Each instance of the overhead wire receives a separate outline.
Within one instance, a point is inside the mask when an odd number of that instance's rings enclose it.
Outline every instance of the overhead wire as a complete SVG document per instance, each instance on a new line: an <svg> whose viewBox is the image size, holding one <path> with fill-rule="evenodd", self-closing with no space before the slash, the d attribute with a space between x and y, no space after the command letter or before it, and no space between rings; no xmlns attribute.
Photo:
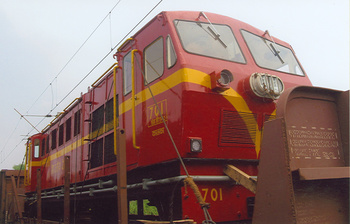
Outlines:
<svg viewBox="0 0 350 224"><path fill-rule="evenodd" d="M3 160L1 163L2 164L14 151L25 139L22 139L10 152Z"/></svg>
<svg viewBox="0 0 350 224"><path fill-rule="evenodd" d="M47 114L49 114L61 104L79 85L98 67L110 54L118 46L140 25L162 2L164 0L160 0L138 23L112 48L80 81L54 106L52 108ZM122 0L119 0L113 7L110 11L93 31L73 55L63 67L60 71L50 83L39 96L27 111L27 113L29 112L47 90L47 89L51 87L52 88L53 83L68 65L86 43L96 31L115 8L121 1ZM20 144L25 140L23 138L10 152L0 164L2 164L13 152L18 146ZM36 128L37 127L43 122L46 117L45 117L39 121L34 127ZM28 137L32 131L36 129L32 128L27 134Z"/></svg>
<svg viewBox="0 0 350 224"><path fill-rule="evenodd" d="M22 120L22 117L20 117L17 123L17 124L14 129L10 135L7 139L2 149L1 150L0 155L2 158L3 151L4 153L5 148L7 145L12 136L17 129L21 120ZM1 158L0 163L0 164L4 163L2 162L5 161L5 159Z"/></svg>
<svg viewBox="0 0 350 224"><path fill-rule="evenodd" d="M177 155L181 165L187 177L185 178L184 183L185 185L189 185L193 191L204 213L205 219L205 221L203 221L203 224L215 224L210 215L208 210L210 206L210 204L205 202L205 201L200 192L198 187L195 183L193 179L190 175L182 158L178 149L164 117L162 113L160 112L161 110L159 107L158 103L152 91L143 69L142 68L136 56L136 61L141 71L143 78L151 96L154 102L156 109L157 110L158 110L164 126L172 143L174 149ZM151 66L154 71L154 72L158 73L155 69ZM146 63L150 63L147 60ZM172 219L171 222L172 224Z"/></svg>
<svg viewBox="0 0 350 224"><path fill-rule="evenodd" d="M98 25L91 33L87 38L62 68L57 74L54 78L29 108L26 112L27 115L29 112L34 106L50 87L51 87L51 93L52 97L51 110L47 113L48 115L55 109L59 106L59 104L78 86L75 86L73 90L69 92L67 96L62 100L54 106L54 101L53 84L56 80L56 91L57 91L57 79L65 69L80 51L82 48L103 23L110 15L111 13L121 1L122 0L119 0L112 8L109 12L102 20ZM0 163L1 164L6 160L18 146L25 139L22 139L11 151L6 157L6 158L1 160ZM17 128L19 124L19 121L16 127L7 140L3 148L0 153L1 156L9 140L10 139ZM46 116L36 124L27 134L27 136L41 124L47 116ZM91 72L89 74L97 67L96 65ZM78 85L82 82L81 80ZM106 58L105 56L103 60ZM87 76L83 78L85 79ZM56 96L57 96L57 92L56 92ZM100 61L99 64L101 63Z"/></svg>
<svg viewBox="0 0 350 224"><path fill-rule="evenodd" d="M181 156L176 144L170 131L167 124L165 119L162 113L160 112L159 113L159 114L162 120L164 126L166 130L171 141L175 151L181 164L181 165L185 172L187 177L190 177L189 173ZM151 97L155 104L156 110L158 111L162 111L161 110L159 107L157 100L156 100L152 90L151 91L151 87L150 87L146 77L144 71L141 69L141 73L143 77L145 84L147 87L151 96ZM136 61L139 67L141 68L142 67L141 66L137 58L136 57ZM153 69L157 74L157 72L153 67ZM159 74L158 75L159 77Z"/></svg>
<svg viewBox="0 0 350 224"><path fill-rule="evenodd" d="M114 9L121 1L122 0L119 0L113 7L110 11L102 20L81 45L77 50L71 57L58 73L45 89L39 96L36 100L28 110L27 113L29 112L36 103L42 96L51 85L51 89L54 82L60 75L70 63L80 51L82 48L88 41L97 30L108 17L110 14Z"/></svg>
<svg viewBox="0 0 350 224"><path fill-rule="evenodd" d="M142 19L120 40L102 59L80 80L62 99L52 108L48 114L49 114L61 104L77 87L94 71L110 54L113 51L138 27L148 16L148 15L154 11L154 9L158 7L158 5L164 0L160 0ZM35 127L36 127L42 123L45 118L44 118L35 125ZM107 15L105 18L106 18L109 16ZM33 128L30 132L34 130ZM122 0L118 1L120 2ZM112 8L111 12L113 10Z"/></svg>

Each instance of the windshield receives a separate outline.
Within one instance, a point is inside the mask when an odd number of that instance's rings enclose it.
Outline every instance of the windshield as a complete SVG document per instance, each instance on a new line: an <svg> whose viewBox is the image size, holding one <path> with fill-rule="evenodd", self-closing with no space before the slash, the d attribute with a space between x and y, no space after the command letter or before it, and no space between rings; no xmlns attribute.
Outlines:
<svg viewBox="0 0 350 224"><path fill-rule="evenodd" d="M293 53L290 49L261 37L246 31L242 29L242 34L255 61L258 66L269 69L278 71L285 72L301 76L305 76Z"/></svg>
<svg viewBox="0 0 350 224"><path fill-rule="evenodd" d="M237 42L229 26L199 22L175 20L174 22L183 47L187 52L200 55L241 63L245 63L245 60Z"/></svg>

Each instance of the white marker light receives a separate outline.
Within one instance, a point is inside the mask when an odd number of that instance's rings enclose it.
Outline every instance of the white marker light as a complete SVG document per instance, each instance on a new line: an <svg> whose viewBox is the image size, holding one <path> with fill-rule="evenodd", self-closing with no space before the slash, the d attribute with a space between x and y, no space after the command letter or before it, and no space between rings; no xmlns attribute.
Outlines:
<svg viewBox="0 0 350 224"><path fill-rule="evenodd" d="M190 139L191 151L192 152L193 152L197 153L202 152L202 140L200 139Z"/></svg>

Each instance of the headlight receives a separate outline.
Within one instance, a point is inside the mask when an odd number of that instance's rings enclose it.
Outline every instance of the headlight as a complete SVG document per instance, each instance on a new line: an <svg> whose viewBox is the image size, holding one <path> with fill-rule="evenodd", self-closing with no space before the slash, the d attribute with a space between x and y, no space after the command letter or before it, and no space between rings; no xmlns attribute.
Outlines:
<svg viewBox="0 0 350 224"><path fill-rule="evenodd" d="M202 140L199 138L191 138L190 141L191 152L199 153L202 152Z"/></svg>
<svg viewBox="0 0 350 224"><path fill-rule="evenodd" d="M233 76L231 72L225 69L219 73L213 72L209 74L211 78L211 86L212 90L219 92L221 92L225 91L230 88L229 84L233 81Z"/></svg>
<svg viewBox="0 0 350 224"><path fill-rule="evenodd" d="M233 81L233 76L231 72L227 70L222 70L220 74L220 78L217 81L220 85L225 86L227 86L229 83Z"/></svg>
<svg viewBox="0 0 350 224"><path fill-rule="evenodd" d="M255 73L253 74L252 74L249 80L250 86L251 89L256 96L264 98L269 98L274 100L279 98L280 94L281 95L284 90L284 86L283 82L279 77L265 73Z"/></svg>

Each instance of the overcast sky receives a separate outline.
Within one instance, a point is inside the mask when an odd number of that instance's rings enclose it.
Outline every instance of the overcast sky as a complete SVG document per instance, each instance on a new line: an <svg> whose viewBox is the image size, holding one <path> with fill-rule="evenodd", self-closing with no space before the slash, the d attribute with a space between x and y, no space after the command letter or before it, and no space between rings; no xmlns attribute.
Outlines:
<svg viewBox="0 0 350 224"><path fill-rule="evenodd" d="M107 54L160 0L105 0L99 1L87 0L61 1L33 0L0 0L0 161L0 169L10 169L13 165L21 163L24 155L26 135L37 133L30 125L14 111L14 107L23 114L34 115L55 114L64 108L99 77L113 62L112 54ZM161 11L188 10L211 12L229 16L245 22L262 30L269 30L270 34L291 44L297 56L314 85L342 90L349 90L349 0L247 0L243 1L233 0L163 0L159 5L136 30ZM41 131L52 119L49 118L25 117ZM108 56L70 95L66 96L78 82L84 78L104 56ZM81 49L76 53L99 24L99 27ZM119 1L119 5L112 9Z"/></svg>

